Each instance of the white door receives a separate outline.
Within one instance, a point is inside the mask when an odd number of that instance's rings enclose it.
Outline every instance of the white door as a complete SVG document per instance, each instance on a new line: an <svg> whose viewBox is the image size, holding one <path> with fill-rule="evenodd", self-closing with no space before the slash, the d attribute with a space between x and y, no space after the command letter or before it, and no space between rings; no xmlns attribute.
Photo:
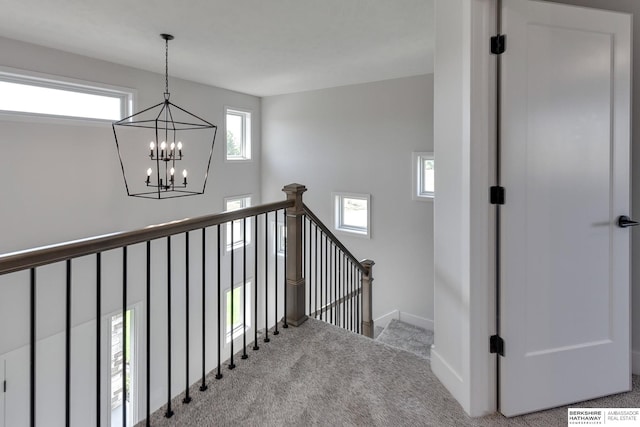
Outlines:
<svg viewBox="0 0 640 427"><path fill-rule="evenodd" d="M500 410L507 417L629 390L631 386L630 335L630 230L616 226L617 217L630 214L630 60L631 20L629 15L529 0L503 0L503 32L506 36L506 51L502 56L502 184L506 190L506 204L502 206L500 331L505 343L504 356L500 358Z"/></svg>
<svg viewBox="0 0 640 427"><path fill-rule="evenodd" d="M6 399L6 363L4 359L0 359L0 427L4 427L5 425Z"/></svg>

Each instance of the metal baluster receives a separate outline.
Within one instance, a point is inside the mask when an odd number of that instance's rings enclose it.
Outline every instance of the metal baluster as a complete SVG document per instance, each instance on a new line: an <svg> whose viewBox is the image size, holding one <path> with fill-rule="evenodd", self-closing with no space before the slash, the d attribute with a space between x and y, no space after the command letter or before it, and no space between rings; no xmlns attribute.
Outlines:
<svg viewBox="0 0 640 427"><path fill-rule="evenodd" d="M164 416L167 418L173 417L174 413L171 406L171 236L167 236L167 385L167 409Z"/></svg>
<svg viewBox="0 0 640 427"><path fill-rule="evenodd" d="M222 378L223 376L221 372L221 326L222 328L221 319L221 270L220 266L221 258L221 227L219 223L217 226L217 330L218 328L217 337L218 337L217 344L217 373L215 377L218 380Z"/></svg>
<svg viewBox="0 0 640 427"><path fill-rule="evenodd" d="M147 240L146 245L146 423L147 427L150 427L150 379L151 375L150 368L150 357L151 323L151 242Z"/></svg>
<svg viewBox="0 0 640 427"><path fill-rule="evenodd" d="M330 323L333 323L335 317L335 313L333 310L333 304L335 300L335 294L333 291L333 274L330 274L334 271L331 269L333 266L333 253L332 249L334 244L329 239L329 249L328 247L329 255L329 300L331 303L329 306L331 315L330 319Z"/></svg>
<svg viewBox="0 0 640 427"><path fill-rule="evenodd" d="M264 255L265 265L265 335L264 342L270 342L270 339L268 335L268 213L265 213L265 230L264 228L265 234L265 251Z"/></svg>
<svg viewBox="0 0 640 427"><path fill-rule="evenodd" d="M274 301L275 323L275 327L273 335L279 335L278 326L278 287L278 243L279 239L278 220L278 214L277 209L274 213L274 277L274 290L275 294Z"/></svg>
<svg viewBox="0 0 640 427"><path fill-rule="evenodd" d="M189 234L188 230L185 234L185 308L186 312L185 321L185 357L186 361L185 366L185 396L183 400L184 405L190 403L192 399L189 394L189 350L190 346L189 333L190 302L189 287Z"/></svg>
<svg viewBox="0 0 640 427"><path fill-rule="evenodd" d="M202 375L200 391L204 391L208 389L205 378L206 374L206 324L205 320L206 306L206 238L206 230L204 227L202 230L202 270L202 282L201 289L202 293L201 300L202 307L201 311L202 325L202 331L201 329L202 337Z"/></svg>
<svg viewBox="0 0 640 427"><path fill-rule="evenodd" d="M349 265L347 275L348 273L349 292L346 294L349 295L349 330L353 332L353 294L352 296L353 288L353 282L351 279L351 274L353 270L351 266L351 261L349 261Z"/></svg>
<svg viewBox="0 0 640 427"><path fill-rule="evenodd" d="M243 318L243 353L240 359L247 359L248 357L246 350L247 346L246 339L246 332L247 328L246 313L247 309L246 300L246 284L247 280L246 273L246 254L247 240L246 236L247 230L246 223L246 216L243 220L243 234L242 232L243 240L243 299L242 298L243 304L242 308Z"/></svg>
<svg viewBox="0 0 640 427"><path fill-rule="evenodd" d="M349 285L351 288L351 292L348 293L352 296L349 299L349 303L351 306L351 331L355 331L354 327L353 322L355 316L353 300L353 295L355 291L355 287L353 281L353 264L351 261L349 264Z"/></svg>
<svg viewBox="0 0 640 427"><path fill-rule="evenodd" d="M230 240L231 253L230 262L230 299L231 297L230 319L228 327L230 330L231 337L230 338L230 362L227 369L233 370L236 366L233 359L234 353L234 327L233 323L234 315L234 271L235 267L234 256L235 251L234 244L234 229L235 221L230 222L226 226L231 227Z"/></svg>
<svg viewBox="0 0 640 427"><path fill-rule="evenodd" d="M126 372L126 366L127 344L126 340L127 322L126 313L127 315L127 248L126 246L122 248L123 250L123 260L122 295L122 314L123 318L122 341L123 354L122 365L122 388L123 392L122 397L122 426L126 427L127 411L126 399L127 393Z"/></svg>
<svg viewBox="0 0 640 427"><path fill-rule="evenodd" d="M357 325L358 333L362 333L361 326L361 314L362 292L362 272L359 270L357 270L358 295L357 298Z"/></svg>
<svg viewBox="0 0 640 427"><path fill-rule="evenodd" d="M283 284L284 282L284 315L283 328L288 328L289 326L287 322L287 261L287 214L286 209L283 209L284 218L283 222L285 231L283 236L284 242L284 267L283 269L284 273L283 277L284 279ZM304 244L302 247L304 248Z"/></svg>
<svg viewBox="0 0 640 427"><path fill-rule="evenodd" d="M256 214L254 217L254 343L253 350L255 351L259 350L258 341L258 329L257 325L258 319L258 217Z"/></svg>
<svg viewBox="0 0 640 427"><path fill-rule="evenodd" d="M324 274L325 297L325 321L329 323L329 315L328 311L329 307L329 291L330 287L328 271L329 258L328 247L328 236L324 235L324 257L325 259L324 264L325 276Z"/></svg>
<svg viewBox="0 0 640 427"><path fill-rule="evenodd" d="M70 399L71 355L71 306L72 302L71 285L71 260L66 260L66 319L65 342L65 426L70 427Z"/></svg>
<svg viewBox="0 0 640 427"><path fill-rule="evenodd" d="M36 272L35 268L31 268L30 271L30 426L35 427L36 423L36 415L35 411L36 405L36 382L35 378L36 374Z"/></svg>
<svg viewBox="0 0 640 427"><path fill-rule="evenodd" d="M306 215L303 215L303 246L303 257L304 261L303 266L303 270L305 277L305 286L307 286L306 294L308 295L308 314L311 315L311 286L310 279L311 275L310 270L310 261L308 264L308 260L310 256L310 248L311 247L307 248L307 220ZM309 266L309 273L306 275L307 269L307 263ZM309 250L309 255L307 255L307 250Z"/></svg>
<svg viewBox="0 0 640 427"><path fill-rule="evenodd" d="M343 251L342 256L342 290L339 297L343 298L341 303L342 309L342 327L347 330L347 308L346 303L347 301L345 297L347 294L347 266L345 256Z"/></svg>
<svg viewBox="0 0 640 427"><path fill-rule="evenodd" d="M333 324L338 326L339 321L338 316L341 314L338 310L338 302L340 299L340 294L338 294L338 266L337 264L341 261L338 261L338 246L333 245L333 258L334 262L333 267L333 286L334 304L333 308L335 311L334 321Z"/></svg>
<svg viewBox="0 0 640 427"><path fill-rule="evenodd" d="M315 297L316 309L316 320L318 317L318 227L316 224L316 236L315 243L316 249L314 255L315 255L316 265L315 271L316 275L316 279L314 283L315 290L315 294L316 298Z"/></svg>
<svg viewBox="0 0 640 427"><path fill-rule="evenodd" d="M101 253L97 253L96 256L96 422L98 427L100 426L101 414L101 337Z"/></svg>
<svg viewBox="0 0 640 427"><path fill-rule="evenodd" d="M323 299L323 295L326 291L326 286L324 282L325 278L323 274L324 270L323 266L325 266L324 254L323 251L324 234L321 230L320 237L320 320L323 320L324 305L323 302L326 303L326 293L324 296L324 301Z"/></svg>

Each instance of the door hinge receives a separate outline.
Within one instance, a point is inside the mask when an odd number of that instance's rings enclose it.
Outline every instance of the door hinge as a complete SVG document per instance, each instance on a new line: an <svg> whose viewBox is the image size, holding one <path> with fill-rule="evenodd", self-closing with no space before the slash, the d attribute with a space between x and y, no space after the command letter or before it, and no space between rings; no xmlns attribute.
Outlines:
<svg viewBox="0 0 640 427"><path fill-rule="evenodd" d="M3 382L3 392L6 393L7 389L7 382L5 379Z"/></svg>
<svg viewBox="0 0 640 427"><path fill-rule="evenodd" d="M504 341L500 336L496 335L492 335L490 338L490 353L495 354L499 354L500 356L504 356Z"/></svg>
<svg viewBox="0 0 640 427"><path fill-rule="evenodd" d="M506 50L506 36L502 34L498 34L498 35L491 37L491 53L497 55L503 54Z"/></svg>
<svg viewBox="0 0 640 427"><path fill-rule="evenodd" d="M490 187L490 203L496 205L504 205L505 203L505 188L500 186L494 186Z"/></svg>

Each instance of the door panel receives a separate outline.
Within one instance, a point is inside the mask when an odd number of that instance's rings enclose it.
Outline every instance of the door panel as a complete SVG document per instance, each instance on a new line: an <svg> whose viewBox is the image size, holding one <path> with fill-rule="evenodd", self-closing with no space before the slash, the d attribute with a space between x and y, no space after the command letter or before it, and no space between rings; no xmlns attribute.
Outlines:
<svg viewBox="0 0 640 427"><path fill-rule="evenodd" d="M629 231L615 227L617 216L629 213L630 19L628 15L526 0L505 0L503 14L508 50L503 54L502 143L502 174L507 196L502 208L501 259L501 334L505 341L505 356L501 357L500 408L503 414L510 416L579 401L630 389Z"/></svg>

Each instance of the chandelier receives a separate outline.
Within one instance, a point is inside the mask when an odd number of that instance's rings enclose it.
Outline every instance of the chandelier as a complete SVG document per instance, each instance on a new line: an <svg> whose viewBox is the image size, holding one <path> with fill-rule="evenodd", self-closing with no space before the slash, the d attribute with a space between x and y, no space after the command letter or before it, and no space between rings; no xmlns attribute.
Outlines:
<svg viewBox="0 0 640 427"><path fill-rule="evenodd" d="M217 130L216 126L171 102L168 81L168 42L175 38L169 34L160 34L165 41L165 89L163 101L112 124L116 146L128 196L161 199L203 194L206 186Z"/></svg>

